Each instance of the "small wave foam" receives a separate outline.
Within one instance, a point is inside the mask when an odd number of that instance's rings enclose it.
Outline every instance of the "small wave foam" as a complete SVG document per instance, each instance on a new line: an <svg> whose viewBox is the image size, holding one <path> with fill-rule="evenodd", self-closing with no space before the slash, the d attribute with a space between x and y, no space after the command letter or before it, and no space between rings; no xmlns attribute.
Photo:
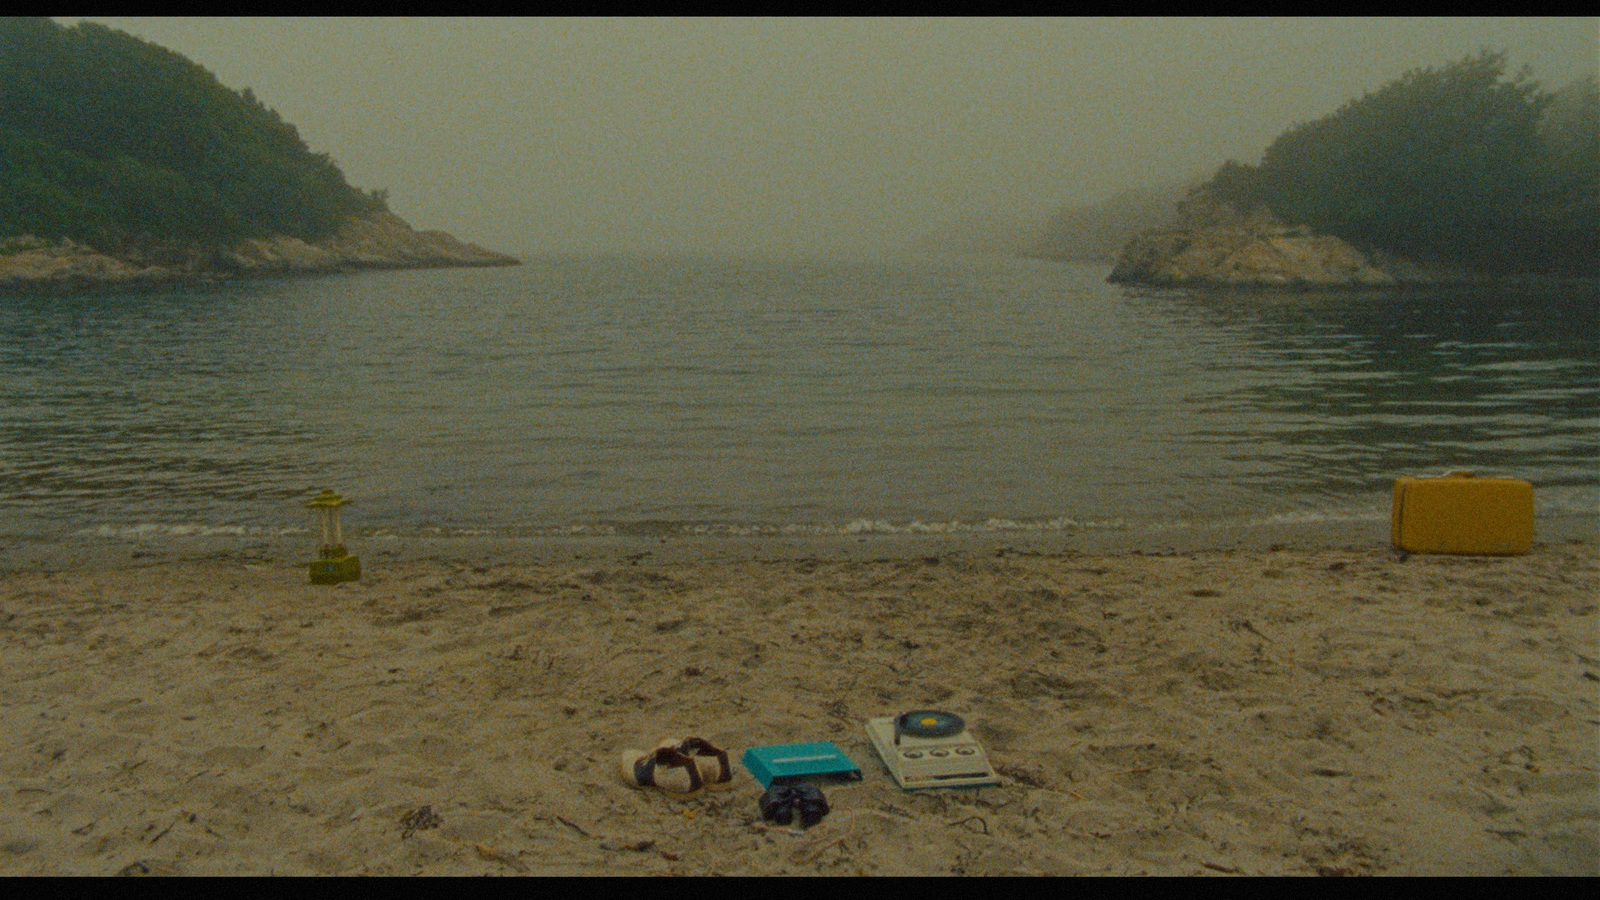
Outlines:
<svg viewBox="0 0 1600 900"><path fill-rule="evenodd" d="M82 529L76 532L80 536L98 537L125 540L145 540L172 537L209 537L214 536L261 537L306 534L307 528L265 528L253 526L229 525L138 523L134 524L103 524Z"/></svg>
<svg viewBox="0 0 1600 900"><path fill-rule="evenodd" d="M1362 508L1308 509L1286 511L1261 516L1225 517L1214 519L1191 519L1173 518L1150 524L1146 528L1153 532L1181 531L1221 527L1268 528L1276 526L1308 526L1365 523L1385 521L1390 517L1389 509Z"/></svg>
<svg viewBox="0 0 1600 900"><path fill-rule="evenodd" d="M1366 509L1360 510L1301 510L1275 514L1264 517L1245 520L1248 525L1311 525L1327 523L1382 521L1388 519L1390 514L1388 510L1377 511Z"/></svg>
<svg viewBox="0 0 1600 900"><path fill-rule="evenodd" d="M718 523L689 523L673 524L657 522L638 524L574 525L562 531L566 534L651 534L670 533L700 536L824 536L976 534L1006 532L1028 532L1033 533L1126 528L1124 521L1086 521L1063 517L1041 520L1025 520L990 518L980 522L911 520L900 522L879 518L862 517L843 523L789 523L773 525Z"/></svg>
<svg viewBox="0 0 1600 900"><path fill-rule="evenodd" d="M519 536L542 537L637 537L674 536L697 537L812 537L874 535L956 535L1010 532L1035 533L1124 529L1130 526L1122 520L1093 521L1062 517L1040 520L992 518L977 522L913 520L898 522L880 518L863 517L842 523L789 523L773 524L693 522L685 521L592 522L555 526L525 526L500 529L479 527L419 526L413 533L438 537ZM382 527L365 536L393 535L395 530Z"/></svg>
<svg viewBox="0 0 1600 900"><path fill-rule="evenodd" d="M925 522L915 519L899 525L880 519L857 519L839 528L821 532L849 534L957 534L1019 532L1033 533L1103 529L1121 530L1128 526L1121 519L1102 522L1079 520L1067 517L1033 521L998 518L990 518L978 523L969 523L956 520L945 522Z"/></svg>

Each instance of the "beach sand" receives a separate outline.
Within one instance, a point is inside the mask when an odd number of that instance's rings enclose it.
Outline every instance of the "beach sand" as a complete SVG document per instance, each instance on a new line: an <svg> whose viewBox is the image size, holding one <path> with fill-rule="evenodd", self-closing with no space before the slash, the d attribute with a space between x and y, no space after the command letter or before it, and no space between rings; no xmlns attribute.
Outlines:
<svg viewBox="0 0 1600 900"><path fill-rule="evenodd" d="M445 558L358 547L366 573L359 583L316 588L294 555L240 553L48 567L12 563L0 577L0 697L4 697L0 875L418 874L441 875L654 874L1160 874L1165 875L1600 874L1600 643L1596 544L1556 541L1519 558L1404 557L1385 548L1219 550L1154 554L991 550L908 542L886 556L643 555ZM619 751L693 733L728 748L823 739L838 743L866 773L864 782L824 786L834 811L807 833L759 823L756 782L740 767L730 788L686 799L624 785L617 772ZM904 793L888 777L861 728L867 718L930 705L964 716L1005 781L1001 787Z"/></svg>

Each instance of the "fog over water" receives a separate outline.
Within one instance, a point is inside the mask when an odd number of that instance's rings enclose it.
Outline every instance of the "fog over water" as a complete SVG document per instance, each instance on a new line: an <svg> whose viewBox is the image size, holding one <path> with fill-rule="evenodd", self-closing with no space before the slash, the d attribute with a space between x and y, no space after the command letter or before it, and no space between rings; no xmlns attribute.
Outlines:
<svg viewBox="0 0 1600 900"><path fill-rule="evenodd" d="M1321 116L1415 67L1447 63L1484 48L1502 50L1552 88L1597 70L1597 19L775 19L93 18L186 55L236 89L247 87L298 127L314 150L330 153L357 187L389 189L392 208L413 223L512 252L679 252L787 256L876 254L901 250L937 224L978 211L1041 215L1060 204L1093 201L1127 188L1207 174L1228 157L1251 162L1286 127Z"/></svg>

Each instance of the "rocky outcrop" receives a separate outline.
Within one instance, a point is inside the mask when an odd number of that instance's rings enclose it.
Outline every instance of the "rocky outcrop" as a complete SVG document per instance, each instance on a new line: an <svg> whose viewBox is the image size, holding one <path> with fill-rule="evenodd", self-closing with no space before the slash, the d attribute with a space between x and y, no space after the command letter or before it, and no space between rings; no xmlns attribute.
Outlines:
<svg viewBox="0 0 1600 900"><path fill-rule="evenodd" d="M1179 204L1176 224L1139 233L1126 244L1107 280L1111 282L1190 287L1260 287L1337 289L1390 287L1406 283L1427 283L1443 280L1441 275L1397 258L1363 252L1340 238L1315 233L1305 226L1286 226L1264 207L1245 215L1203 193L1194 194Z"/></svg>
<svg viewBox="0 0 1600 900"><path fill-rule="evenodd" d="M364 269L427 268L517 265L518 260L457 239L441 231L416 231L395 214L385 211L364 218L352 219L331 237L314 245L290 236L247 240L211 260L212 267L248 273L316 272Z"/></svg>
<svg viewBox="0 0 1600 900"><path fill-rule="evenodd" d="M369 217L352 220L327 243L327 249L341 256L346 263L363 268L421 268L517 265L519 261L514 258L463 242L441 231L416 231L393 213L385 211Z"/></svg>
<svg viewBox="0 0 1600 900"><path fill-rule="evenodd" d="M151 266L112 257L68 239L52 243L33 237L25 236L0 240L0 288L35 287L56 287L67 289L105 284L151 284L172 281L174 273L160 266Z"/></svg>
<svg viewBox="0 0 1600 900"><path fill-rule="evenodd" d="M347 222L336 234L313 244L287 235L247 240L223 250L145 249L112 255L68 239L53 243L29 236L0 239L0 290L75 290L298 274L310 274L371 269L468 267L518 265L518 259L463 242L440 231L416 231L394 214L386 211Z"/></svg>

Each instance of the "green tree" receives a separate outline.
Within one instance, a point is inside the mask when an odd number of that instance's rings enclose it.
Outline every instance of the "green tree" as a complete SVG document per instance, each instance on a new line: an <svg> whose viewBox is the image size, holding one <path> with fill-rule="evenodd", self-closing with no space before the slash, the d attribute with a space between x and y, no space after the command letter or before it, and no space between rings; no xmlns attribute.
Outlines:
<svg viewBox="0 0 1600 900"><path fill-rule="evenodd" d="M1552 94L1539 124L1541 182L1535 204L1533 231L1540 236L1549 269L1582 272L1584 260L1597 265L1600 260L1600 87L1593 76L1573 82Z"/></svg>
<svg viewBox="0 0 1600 900"><path fill-rule="evenodd" d="M1574 112L1552 125L1544 114L1555 100L1523 71L1507 76L1505 54L1486 51L1446 66L1415 70L1321 119L1290 128L1268 147L1259 166L1226 163L1204 189L1245 209L1264 204L1285 220L1424 262L1502 273L1594 270L1600 263L1593 255L1577 256L1585 241L1593 246L1594 139L1574 135L1592 120L1593 93L1567 102Z"/></svg>
<svg viewBox="0 0 1600 900"><path fill-rule="evenodd" d="M233 92L200 66L175 53L104 26L87 23L68 28L43 18L0 18L0 235L31 234L49 238L69 237L108 248L147 243L216 246L247 238L287 233L310 241L327 235L350 217L383 208L383 194L355 190L327 155L311 152L294 128L249 92Z"/></svg>

